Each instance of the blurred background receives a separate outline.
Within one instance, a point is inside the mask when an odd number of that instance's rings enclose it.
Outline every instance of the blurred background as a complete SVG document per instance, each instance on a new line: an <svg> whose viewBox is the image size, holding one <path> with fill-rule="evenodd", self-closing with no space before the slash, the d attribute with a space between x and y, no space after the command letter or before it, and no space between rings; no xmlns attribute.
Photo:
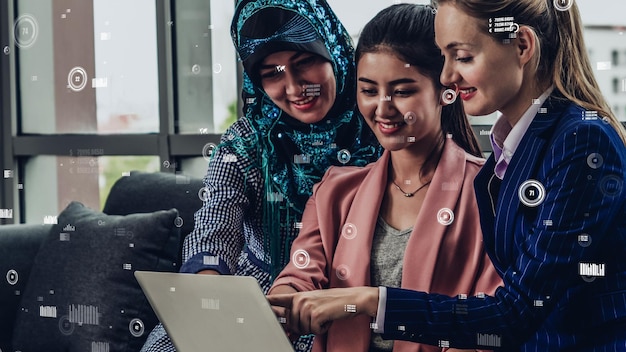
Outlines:
<svg viewBox="0 0 626 352"><path fill-rule="evenodd" d="M0 133L2 177L0 181L0 224L54 222L57 214L73 199L100 210L113 182L133 170L170 172L202 177L206 170L208 156L227 127L237 119L241 110L240 93L240 68L229 34L230 21L234 10L233 0L15 0L0 2ZM626 120L626 2L620 0L578 0L585 27L585 38L596 76L606 97L620 120ZM328 0L356 42L362 26L380 10L399 1L385 0ZM482 145L488 151L487 134L496 116L470 118ZM563 7L574 0L558 0Z"/></svg>

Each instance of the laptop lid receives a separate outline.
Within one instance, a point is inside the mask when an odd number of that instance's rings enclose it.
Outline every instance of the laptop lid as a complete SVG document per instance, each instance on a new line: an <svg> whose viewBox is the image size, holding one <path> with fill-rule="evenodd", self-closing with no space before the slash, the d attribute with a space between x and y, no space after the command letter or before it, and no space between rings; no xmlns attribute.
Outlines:
<svg viewBox="0 0 626 352"><path fill-rule="evenodd" d="M176 349L180 352L211 351L222 352L262 351L275 352L293 352L293 347L284 332L257 282L253 277L217 275L208 275L136 271L135 276L159 319L165 328Z"/></svg>

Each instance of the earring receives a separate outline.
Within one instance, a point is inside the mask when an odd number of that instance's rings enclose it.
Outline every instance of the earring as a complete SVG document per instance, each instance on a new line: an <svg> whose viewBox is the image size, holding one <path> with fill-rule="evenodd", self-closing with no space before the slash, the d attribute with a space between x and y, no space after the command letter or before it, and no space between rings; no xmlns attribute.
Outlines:
<svg viewBox="0 0 626 352"><path fill-rule="evenodd" d="M455 89L449 88L445 90L442 94L442 101L445 105L449 105L454 103L456 101L458 93L458 88L456 84L453 85Z"/></svg>

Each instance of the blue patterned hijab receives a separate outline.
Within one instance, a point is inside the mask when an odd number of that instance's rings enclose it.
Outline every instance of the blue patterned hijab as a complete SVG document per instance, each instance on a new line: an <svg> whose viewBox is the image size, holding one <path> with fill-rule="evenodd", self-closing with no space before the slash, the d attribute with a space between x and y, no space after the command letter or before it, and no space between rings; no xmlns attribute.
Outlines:
<svg viewBox="0 0 626 352"><path fill-rule="evenodd" d="M258 161L264 177L266 197L263 211L264 243L267 263L271 263L271 274L277 274L289 260L289 250L297 232L292 230L300 220L307 200L312 193L313 184L318 183L329 165L364 165L377 159L381 152L377 140L355 111L355 78L354 51L351 38L325 0L238 0L231 28L232 39L244 66L243 84L244 116L256 132L252 140L236 137L227 143L242 155ZM335 103L325 118L315 124L305 124L291 117L275 105L262 89L255 66L272 52L287 51L307 51L320 55L331 62L337 82Z"/></svg>

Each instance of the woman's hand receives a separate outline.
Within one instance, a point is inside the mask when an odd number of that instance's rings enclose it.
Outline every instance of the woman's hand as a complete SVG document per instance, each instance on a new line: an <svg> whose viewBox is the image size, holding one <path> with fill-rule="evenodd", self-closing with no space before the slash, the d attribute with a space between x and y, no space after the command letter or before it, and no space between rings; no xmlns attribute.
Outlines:
<svg viewBox="0 0 626 352"><path fill-rule="evenodd" d="M272 304L271 307L274 313L277 317L286 333L286 334L292 342L298 339L298 335L291 332L287 323L289 318L290 311L282 306L277 306ZM294 288L287 285L279 285L269 290L269 295L287 295L299 292Z"/></svg>
<svg viewBox="0 0 626 352"><path fill-rule="evenodd" d="M267 297L272 306L284 308L287 330L298 335L311 334L322 334L328 331L333 320L348 318L360 314L366 314L375 318L378 307L378 287L352 287L350 288L337 288L287 294L278 294L273 290L272 294Z"/></svg>

